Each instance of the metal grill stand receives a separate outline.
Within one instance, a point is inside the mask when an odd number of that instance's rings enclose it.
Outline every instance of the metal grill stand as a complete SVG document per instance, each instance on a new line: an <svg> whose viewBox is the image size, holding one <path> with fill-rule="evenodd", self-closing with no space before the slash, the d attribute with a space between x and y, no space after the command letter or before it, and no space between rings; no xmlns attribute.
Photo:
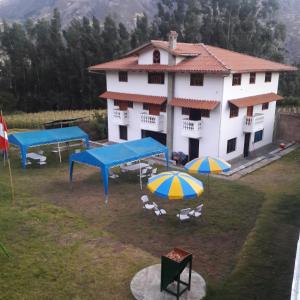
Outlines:
<svg viewBox="0 0 300 300"><path fill-rule="evenodd" d="M178 248L174 248L171 252L161 257L161 284L160 291L165 291L175 296L177 300L178 300L181 295L188 290L190 290L191 286L192 259L192 254ZM188 282L185 282L180 279L181 274L187 266L189 269L189 275ZM175 291L168 288L171 283L177 284ZM182 289L180 285L185 286Z"/></svg>

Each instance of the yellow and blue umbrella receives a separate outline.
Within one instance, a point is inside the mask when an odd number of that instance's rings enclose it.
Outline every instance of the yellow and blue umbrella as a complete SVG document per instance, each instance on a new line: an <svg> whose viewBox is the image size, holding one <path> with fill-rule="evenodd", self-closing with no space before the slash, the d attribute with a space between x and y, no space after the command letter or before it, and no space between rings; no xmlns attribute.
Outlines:
<svg viewBox="0 0 300 300"><path fill-rule="evenodd" d="M189 172L193 173L197 173L212 174L210 173L216 174L229 171L231 167L231 165L225 161L221 159L207 156L202 158L197 158L189 162L185 165L185 169Z"/></svg>
<svg viewBox="0 0 300 300"><path fill-rule="evenodd" d="M163 172L150 178L149 177L147 188L153 193L161 197L173 200L184 199L191 199L200 196L204 190L202 182L199 180L186 173L175 171L166 171L168 172Z"/></svg>

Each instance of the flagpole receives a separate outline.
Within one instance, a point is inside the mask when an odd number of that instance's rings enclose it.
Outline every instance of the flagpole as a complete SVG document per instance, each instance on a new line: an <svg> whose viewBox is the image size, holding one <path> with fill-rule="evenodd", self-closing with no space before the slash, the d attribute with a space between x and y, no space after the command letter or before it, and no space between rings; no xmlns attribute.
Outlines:
<svg viewBox="0 0 300 300"><path fill-rule="evenodd" d="M6 150L4 148L4 157L6 156L8 164L9 170L10 182L11 188L11 192L12 202L14 205L14 190L12 174L10 161L9 157L8 148L8 146ZM1 109L1 119L3 123L3 125L5 124L4 121L3 117L3 113Z"/></svg>

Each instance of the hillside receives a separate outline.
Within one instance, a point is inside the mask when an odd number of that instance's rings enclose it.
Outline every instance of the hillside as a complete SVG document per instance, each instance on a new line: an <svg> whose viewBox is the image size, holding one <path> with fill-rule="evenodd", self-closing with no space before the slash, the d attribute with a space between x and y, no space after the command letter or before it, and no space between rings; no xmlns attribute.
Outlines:
<svg viewBox="0 0 300 300"><path fill-rule="evenodd" d="M286 25L287 31L286 47L288 51L287 56L290 62L300 61L300 0L280 0L280 21Z"/></svg>
<svg viewBox="0 0 300 300"><path fill-rule="evenodd" d="M86 16L90 17L94 15L102 21L109 14L113 16L116 20L118 19L125 24L129 26L133 26L135 17L143 12L147 12L151 18L156 9L156 0L0 0L0 17L12 21L22 21L27 18L35 19L44 17L46 18L50 17L54 8L58 8L62 14L63 25L67 25L74 17L79 17Z"/></svg>
<svg viewBox="0 0 300 300"><path fill-rule="evenodd" d="M49 18L55 6L60 10L62 17L63 25L66 25L75 17L79 18L83 16L91 17L93 15L102 20L109 14L129 27L133 27L136 16L142 12L146 12L150 18L156 13L156 4L158 0L0 0L0 17L10 21L22 21L27 18L31 18L35 19L43 17ZM279 18L281 22L285 24L287 28L287 36L286 47L288 51L286 57L289 62L300 61L300 0L278 0L280 4Z"/></svg>

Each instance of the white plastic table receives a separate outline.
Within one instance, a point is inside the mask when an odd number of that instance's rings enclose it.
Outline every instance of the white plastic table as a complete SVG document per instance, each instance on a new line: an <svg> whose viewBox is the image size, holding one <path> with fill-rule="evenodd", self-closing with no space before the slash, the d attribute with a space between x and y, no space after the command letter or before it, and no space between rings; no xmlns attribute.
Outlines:
<svg viewBox="0 0 300 300"><path fill-rule="evenodd" d="M149 164L141 162L142 163L140 163L129 165L124 166L124 165L121 166L121 170L128 171L134 171L148 167L149 167Z"/></svg>
<svg viewBox="0 0 300 300"><path fill-rule="evenodd" d="M47 157L36 153L30 152L32 153L28 153L26 156L26 157L31 159L33 160L37 160L41 162L45 162L47 158Z"/></svg>

